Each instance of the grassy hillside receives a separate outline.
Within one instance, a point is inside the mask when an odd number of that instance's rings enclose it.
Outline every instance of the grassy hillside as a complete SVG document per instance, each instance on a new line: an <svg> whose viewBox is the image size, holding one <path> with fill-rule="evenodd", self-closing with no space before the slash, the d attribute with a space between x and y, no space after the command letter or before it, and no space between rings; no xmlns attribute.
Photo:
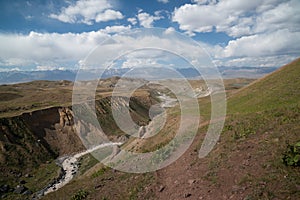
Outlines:
<svg viewBox="0 0 300 200"><path fill-rule="evenodd" d="M230 95L228 99L228 110L227 119L221 137L221 141L210 155L208 159L211 166L209 172L210 174L208 178L216 185L226 191L225 183L232 186L236 194L232 195L239 198L254 199L300 199L300 167L286 166L283 161L283 157L289 149L289 145L295 145L300 139L300 58L291 63L279 69L273 73L249 85Z"/></svg>
<svg viewBox="0 0 300 200"><path fill-rule="evenodd" d="M228 113L248 113L261 111L273 109L278 108L284 106L292 106L300 103L300 91L299 87L300 83L300 59L298 59L293 62L279 69L273 73L265 77L254 82L248 86L238 91L229 98L228 103Z"/></svg>
<svg viewBox="0 0 300 200"><path fill-rule="evenodd" d="M27 112L44 109L50 107L69 105L71 101L72 95L72 91L73 83L68 81L61 81L57 82L51 81L35 81L33 82L16 84L12 85L0 85L0 117L7 117L16 116L21 114Z"/></svg>

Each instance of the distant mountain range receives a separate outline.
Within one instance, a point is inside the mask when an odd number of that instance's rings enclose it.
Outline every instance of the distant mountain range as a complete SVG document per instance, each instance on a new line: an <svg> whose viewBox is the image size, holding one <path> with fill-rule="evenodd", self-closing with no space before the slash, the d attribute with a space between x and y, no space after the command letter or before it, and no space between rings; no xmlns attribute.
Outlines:
<svg viewBox="0 0 300 200"><path fill-rule="evenodd" d="M27 82L37 80L51 80L49 81L65 80L74 81L77 75L77 70L48 70L46 71L18 71L0 72L0 84L10 84L14 83ZM278 68L272 67L219 67L219 71L224 79L229 78L258 78L272 72ZM113 69L107 70L102 74L102 78L108 78L114 76L127 76L126 73L130 71L130 68L123 68L121 69ZM179 69L176 69L183 77L188 78L194 78L200 76L199 72L193 68L183 68ZM93 70L86 70L77 78L80 80L91 80L99 78L99 71ZM162 78L168 78L167 71L163 72L163 69L158 75ZM140 76L142 76L140 73L139 78L144 78ZM155 78L153 76L148 78ZM145 78L149 77L144 77Z"/></svg>

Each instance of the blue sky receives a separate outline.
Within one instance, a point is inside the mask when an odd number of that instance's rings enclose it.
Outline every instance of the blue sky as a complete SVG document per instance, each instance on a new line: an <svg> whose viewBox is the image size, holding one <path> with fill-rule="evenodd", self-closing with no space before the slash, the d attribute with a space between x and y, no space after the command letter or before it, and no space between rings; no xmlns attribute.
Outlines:
<svg viewBox="0 0 300 200"><path fill-rule="evenodd" d="M65 33L69 32L78 33L98 30L107 26L120 25L132 25L132 28L137 28L141 27L139 23L134 25L127 21L128 18L135 18L139 11L143 10L143 13L148 13L155 16L155 12L160 12L160 19L153 22L151 26L164 28L173 27L178 31L178 23L172 21L171 19L173 10L185 4L191 3L191 1L186 0L168 1L168 3L164 3L154 0L144 0L108 1L117 9L121 11L124 16L122 19L105 21L100 23L93 23L92 25L88 25L85 23L67 23L48 17L54 13L59 13L60 8L68 7L71 2L58 0L46 1L34 0L36 1L14 1L1 1L0 6L3 12L0 13L1 25L1 32L8 32L28 34L32 31L41 32L48 32ZM232 38L223 33L217 33L213 34L209 33L198 34L198 39L202 39L204 41L215 44L228 42Z"/></svg>
<svg viewBox="0 0 300 200"><path fill-rule="evenodd" d="M263 66L270 67L283 65L300 56L300 0L254 0L250 1L232 0L114 0L30 0L26 1L14 0L0 0L0 71L19 70L73 69L88 52L108 37L118 34L123 31L129 31L135 28L146 27L144 28L157 27L175 30L188 36L201 43L206 49L217 66L251 66L256 67Z"/></svg>

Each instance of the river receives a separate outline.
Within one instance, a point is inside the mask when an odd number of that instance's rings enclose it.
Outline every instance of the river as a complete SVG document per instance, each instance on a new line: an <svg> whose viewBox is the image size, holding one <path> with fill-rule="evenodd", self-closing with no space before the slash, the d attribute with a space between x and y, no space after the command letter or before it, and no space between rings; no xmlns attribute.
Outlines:
<svg viewBox="0 0 300 200"><path fill-rule="evenodd" d="M43 196L48 194L61 188L71 181L73 179L77 172L79 167L78 164L78 159L83 156L94 151L105 147L118 145L122 145L124 143L118 142L111 142L107 143L104 143L76 154L71 156L65 156L58 159L59 164L62 168L62 173L59 180L55 181L55 182L50 184L42 190L37 193L36 195L36 199L38 199ZM164 94L160 94L159 98L161 99L161 107L168 108L173 107L177 104L177 99L172 98Z"/></svg>
<svg viewBox="0 0 300 200"><path fill-rule="evenodd" d="M60 179L54 183L50 184L45 188L39 192L35 195L39 198L40 197L56 190L63 187L73 179L78 170L78 159L83 156L92 152L99 149L110 146L120 145L123 143L118 142L112 143L114 142L111 142L107 143L101 144L85 151L81 152L71 156L67 156L57 159L61 162L60 166L61 165L63 172Z"/></svg>

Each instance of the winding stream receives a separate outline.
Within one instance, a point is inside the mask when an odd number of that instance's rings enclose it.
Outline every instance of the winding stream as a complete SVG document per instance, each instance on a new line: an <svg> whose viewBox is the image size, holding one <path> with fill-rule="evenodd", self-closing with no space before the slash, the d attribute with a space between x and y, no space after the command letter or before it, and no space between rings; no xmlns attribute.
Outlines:
<svg viewBox="0 0 300 200"><path fill-rule="evenodd" d="M107 143L101 144L85 151L75 154L76 155L62 157L58 159L59 165L60 165L62 169L62 173L60 176L59 180L55 181L55 182L50 184L36 194L36 199L38 199L47 194L57 190L61 188L71 181L73 179L77 172L79 167L78 164L78 159L83 156L94 151L105 147L119 145L124 144L120 142L111 142ZM161 103L161 107L167 108L174 107L177 102L177 99L172 98L164 94L160 94Z"/></svg>
<svg viewBox="0 0 300 200"><path fill-rule="evenodd" d="M41 191L36 194L38 198L49 193L61 188L71 181L77 172L78 170L78 158L79 158L87 154L99 149L110 146L120 145L123 143L118 142L114 143L111 142L107 143L101 144L85 151L75 154L75 155L59 158L60 161L61 159L61 165L63 173L62 174L60 179L54 183L50 184L45 188Z"/></svg>

